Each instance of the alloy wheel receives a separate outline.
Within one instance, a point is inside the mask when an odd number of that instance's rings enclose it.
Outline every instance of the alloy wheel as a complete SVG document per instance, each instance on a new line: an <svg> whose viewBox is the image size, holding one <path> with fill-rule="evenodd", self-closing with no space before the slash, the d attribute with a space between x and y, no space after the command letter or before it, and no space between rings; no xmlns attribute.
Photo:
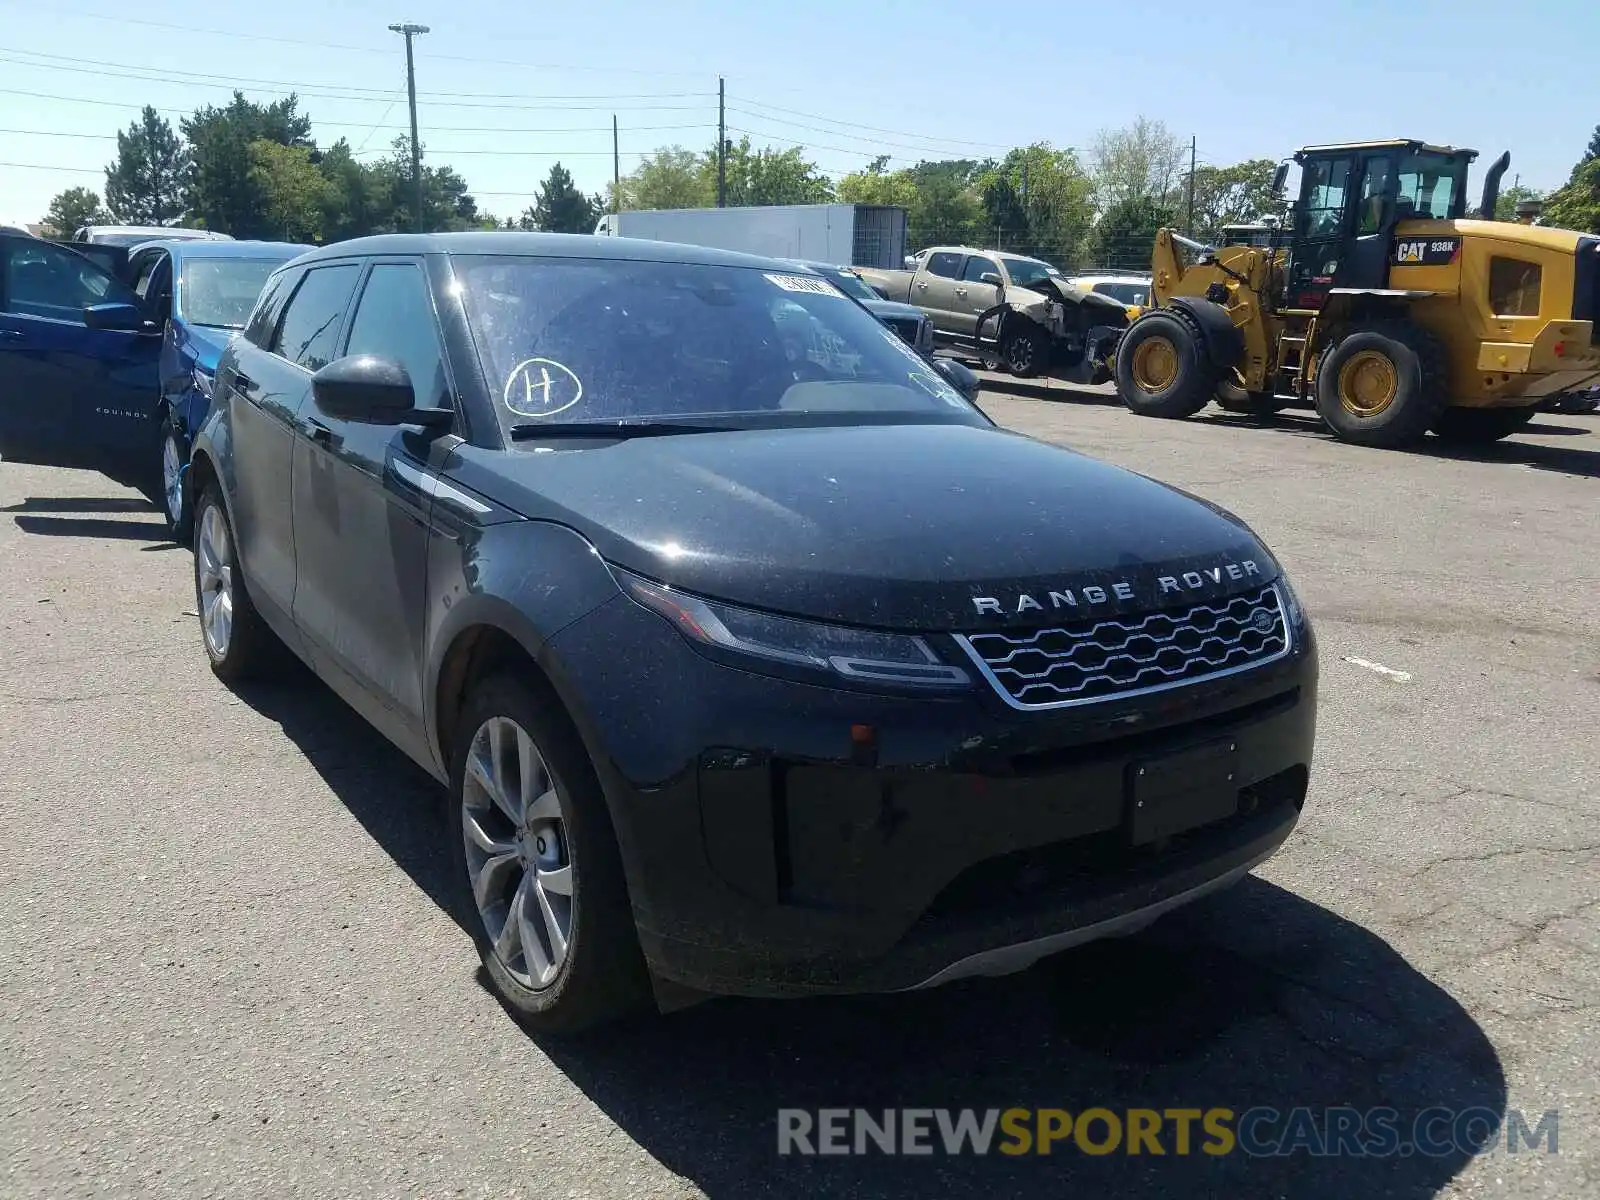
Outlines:
<svg viewBox="0 0 1600 1200"><path fill-rule="evenodd" d="M499 963L522 985L537 990L553 982L566 958L572 937L575 889L562 798L556 782L532 737L511 718L499 716L486 719L474 734L468 753L462 788L461 814L468 876L479 915Z"/></svg>
<svg viewBox="0 0 1600 1200"><path fill-rule="evenodd" d="M183 504L183 464L174 434L169 430L164 436L162 451L162 482L167 514L171 523L177 526L182 516Z"/></svg>
<svg viewBox="0 0 1600 1200"><path fill-rule="evenodd" d="M225 519L219 506L214 503L207 505L201 519L196 544L196 566L203 632L208 646L217 659L226 658L231 642L233 622L233 569L231 559L231 544Z"/></svg>

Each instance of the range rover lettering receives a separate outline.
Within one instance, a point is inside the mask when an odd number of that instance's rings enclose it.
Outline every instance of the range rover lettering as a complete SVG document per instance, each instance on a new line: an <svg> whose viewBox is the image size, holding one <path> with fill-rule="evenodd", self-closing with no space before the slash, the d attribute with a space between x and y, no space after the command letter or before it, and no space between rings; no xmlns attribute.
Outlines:
<svg viewBox="0 0 1600 1200"><path fill-rule="evenodd" d="M511 1012L536 1030L575 1030L651 1002L666 1010L707 995L783 996L913 989L1017 969L1078 942L1129 931L1242 876L1286 840L1304 804L1314 741L1317 665L1312 629L1282 568L1244 523L1206 502L1062 448L999 429L922 356L826 279L799 266L701 248L565 235L450 234L359 239L315 250L277 271L217 368L213 405L192 449L196 589L203 645L218 676L237 681L294 654L445 787L451 879L493 985Z"/></svg>

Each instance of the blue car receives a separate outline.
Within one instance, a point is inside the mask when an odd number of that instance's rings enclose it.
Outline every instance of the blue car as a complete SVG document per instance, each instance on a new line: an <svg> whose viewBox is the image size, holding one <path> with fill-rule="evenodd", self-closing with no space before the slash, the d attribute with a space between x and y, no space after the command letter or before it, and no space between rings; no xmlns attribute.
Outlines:
<svg viewBox="0 0 1600 1200"><path fill-rule="evenodd" d="M143 492L164 511L175 534L186 536L189 500L183 478L190 440L208 405L209 380L222 347L251 309L264 279L273 269L311 247L279 243L162 241L130 248L65 244L0 231L0 460L92 470ZM167 471L169 439L175 466Z"/></svg>
<svg viewBox="0 0 1600 1200"><path fill-rule="evenodd" d="M204 241L165 239L130 247L126 274L145 311L165 327L159 357L159 402L154 413L159 428L160 502L174 538L187 541L193 498L185 480L191 443L209 408L217 363L232 334L243 327L267 278L276 268L314 248L310 245L254 241Z"/></svg>

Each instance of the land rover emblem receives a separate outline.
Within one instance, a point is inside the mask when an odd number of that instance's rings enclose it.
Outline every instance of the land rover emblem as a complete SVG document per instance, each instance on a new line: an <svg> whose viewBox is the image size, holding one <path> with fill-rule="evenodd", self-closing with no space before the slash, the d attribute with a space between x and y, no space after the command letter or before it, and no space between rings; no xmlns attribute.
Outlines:
<svg viewBox="0 0 1600 1200"><path fill-rule="evenodd" d="M1265 609L1259 609L1252 615L1252 624L1257 631L1264 633L1272 632L1276 624L1276 620L1272 613Z"/></svg>

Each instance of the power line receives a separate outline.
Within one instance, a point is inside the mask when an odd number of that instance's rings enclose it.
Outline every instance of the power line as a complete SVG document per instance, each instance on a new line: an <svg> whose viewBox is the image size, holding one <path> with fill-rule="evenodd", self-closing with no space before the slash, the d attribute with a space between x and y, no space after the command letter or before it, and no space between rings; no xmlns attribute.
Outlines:
<svg viewBox="0 0 1600 1200"><path fill-rule="evenodd" d="M374 46L359 46L203 27L75 9L52 3L49 7L50 16L69 16L97 22L108 22L174 31L194 35L216 36L248 41L280 44L308 48L388 55L388 50ZM516 66L547 70L689 78L704 78L704 72L672 71L641 68L584 66L572 64L533 63L520 60L492 59L475 56L435 54L427 57L432 60ZM37 5L20 0L0 0L0 5L27 10L32 16L38 12ZM499 40L520 40L497 31L494 36Z"/></svg>
<svg viewBox="0 0 1600 1200"><path fill-rule="evenodd" d="M773 112L804 117L827 124L843 126L899 136L920 137L925 135L909 134L904 131L840 120L798 110L771 105L755 100L745 99L743 103ZM993 143L980 142L951 138L931 139L954 145L965 145L994 150L1009 150L1017 147ZM850 136L838 130L841 136Z"/></svg>
<svg viewBox="0 0 1600 1200"><path fill-rule="evenodd" d="M770 118L763 114L729 105L729 111L762 120L773 120L779 124L788 124L832 136L846 138L875 145L913 151L924 156L940 155L968 158L968 154L932 145L915 145L852 134L837 130L828 130ZM772 137L785 141L795 141L790 136L762 131L759 136ZM875 156L871 150L851 151Z"/></svg>
<svg viewBox="0 0 1600 1200"><path fill-rule="evenodd" d="M39 69L231 91L253 91L351 102L386 103L389 97L388 90L323 83L304 83L237 76L220 76L203 73L160 71L128 64L76 58L58 62L37 62L0 52L0 61ZM433 107L519 107L512 105L470 103L466 100L519 100L547 104L553 102L585 100L606 101L603 107L609 109L616 100L639 100L709 98L715 94L708 92L639 93L614 95L592 93L539 95L523 93L419 92ZM43 58L62 58L22 51Z"/></svg>

